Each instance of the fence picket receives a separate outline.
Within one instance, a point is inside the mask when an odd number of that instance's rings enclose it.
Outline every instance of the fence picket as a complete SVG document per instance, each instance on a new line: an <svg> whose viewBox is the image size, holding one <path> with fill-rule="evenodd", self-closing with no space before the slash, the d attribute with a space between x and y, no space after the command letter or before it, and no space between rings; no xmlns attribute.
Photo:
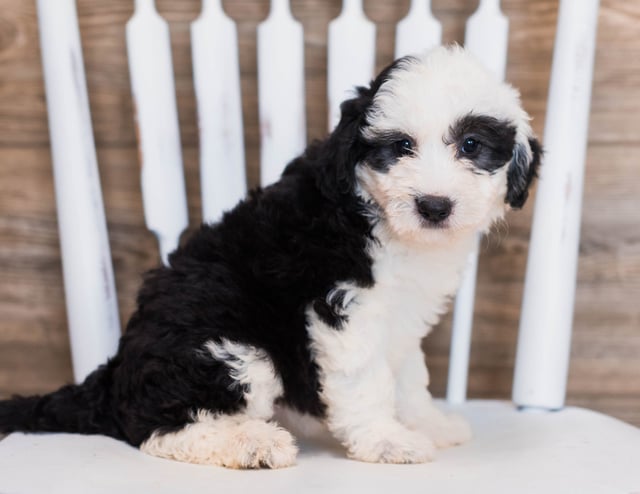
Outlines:
<svg viewBox="0 0 640 494"><path fill-rule="evenodd" d="M454 404L462 403L466 398L467 383L472 330L478 260L481 237L477 236L474 251L470 254L455 301L447 389L447 401ZM499 79L504 80L508 47L508 19L500 12L500 0L481 0L478 10L467 20L465 39L465 47Z"/></svg>
<svg viewBox="0 0 640 494"><path fill-rule="evenodd" d="M431 0L412 0L411 6L407 16L399 22L396 28L396 35L395 58L399 58L403 56L422 52L437 45L441 44L442 32L441 24L433 15L431 11Z"/></svg>
<svg viewBox="0 0 640 494"><path fill-rule="evenodd" d="M346 99L353 97L355 86L367 86L374 75L375 67L375 25L367 19L364 13L361 0L344 0L341 14L329 24L328 35L328 69L327 80L329 109L328 125L331 132L340 119L340 104Z"/></svg>
<svg viewBox="0 0 640 494"><path fill-rule="evenodd" d="M54 174L55 190L62 259L65 296L75 382L80 382L99 365L115 354L120 336L120 327L116 293L91 121L76 9L74 0L38 0L37 6Z"/></svg>
<svg viewBox="0 0 640 494"><path fill-rule="evenodd" d="M203 0L202 14L191 24L191 34L194 84L197 102L200 157L200 172L203 218L203 222L213 222L219 220L223 211L230 209L246 194L246 179L240 78L238 58L238 41L235 23L225 14L220 0Z"/></svg>
<svg viewBox="0 0 640 494"><path fill-rule="evenodd" d="M302 25L294 19L291 13L288 0L272 0L271 10L267 19L258 26L258 82L261 146L260 164L261 184L265 186L277 180L286 164L305 149L306 143L305 89L304 74L304 42Z"/></svg>
<svg viewBox="0 0 640 494"><path fill-rule="evenodd" d="M162 262L167 264L168 254L178 246L180 234L188 225L186 193L185 188L170 42L168 25L156 11L154 0L136 0L134 15L126 25L127 48L133 100L135 105L140 159L143 202L146 225L158 238Z"/></svg>

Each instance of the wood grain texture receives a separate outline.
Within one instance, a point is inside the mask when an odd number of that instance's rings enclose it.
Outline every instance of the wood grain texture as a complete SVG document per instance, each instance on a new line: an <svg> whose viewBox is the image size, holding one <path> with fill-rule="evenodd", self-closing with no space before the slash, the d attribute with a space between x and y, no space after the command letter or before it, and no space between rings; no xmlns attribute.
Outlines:
<svg viewBox="0 0 640 494"><path fill-rule="evenodd" d="M595 408L640 426L640 174L638 170L640 114L640 0L601 0L584 202L574 334L568 392L568 403ZM46 113L35 9L33 0L0 0L0 394L44 392L71 380L71 375ZM132 13L133 2L126 0L78 0L78 9L94 129L122 319L126 323L143 272L158 263L155 240L144 225L123 27ZM510 214L507 223L484 242L480 262L469 384L471 397L509 398L532 207L530 202L522 212ZM502 0L510 25L507 79L520 89L525 107L533 116L533 128L542 135L558 0ZM191 227L200 221L197 130L188 25L199 14L200 0L157 0L158 9L170 23L177 96ZM326 133L326 38L328 22L340 13L341 1L293 0L292 11L305 28L306 99L309 141ZM225 10L238 24L248 180L251 186L258 184L258 125L256 67L256 25L269 14L267 0L225 0ZM395 23L408 12L409 0L364 0L365 12L377 24L377 68L392 61ZM424 343L435 395L443 395L446 382L450 320L448 316ZM477 0L432 0L434 13L442 23L445 42L463 41L465 20L476 8Z"/></svg>

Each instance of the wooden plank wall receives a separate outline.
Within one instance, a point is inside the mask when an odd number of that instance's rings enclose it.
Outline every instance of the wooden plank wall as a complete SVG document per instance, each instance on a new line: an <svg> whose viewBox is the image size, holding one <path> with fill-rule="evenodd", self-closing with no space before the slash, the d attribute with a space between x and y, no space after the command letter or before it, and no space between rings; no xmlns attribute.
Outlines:
<svg viewBox="0 0 640 494"><path fill-rule="evenodd" d="M638 171L640 151L640 1L603 0L600 15L588 157L573 350L568 396L569 403L592 407L640 425L640 175ZM44 392L71 380L71 376L44 95L34 0L0 0L0 394ZM78 6L92 114L123 324L129 313L142 272L158 263L155 240L144 228L124 36L125 23L132 13L132 0L79 0ZM470 375L471 397L509 398L532 203L522 212L509 215L508 222L484 243L481 260ZM537 133L542 133L558 0L502 0L503 8L511 21L508 79L519 88ZM189 23L198 16L199 0L158 0L159 11L170 22L191 225L200 222L197 135L189 40ZM326 34L328 21L340 12L340 0L293 0L293 14L304 24L309 138L322 137L326 127ZM269 13L267 0L226 0L223 5L238 24L249 182L252 187L258 183L258 132L256 66L256 25ZM366 12L378 26L378 68L392 61L394 24L407 13L409 0L364 0ZM477 7L477 0L433 0L434 13L443 22L445 42L463 41L465 19ZM444 394L450 323L448 317L425 343L436 396Z"/></svg>

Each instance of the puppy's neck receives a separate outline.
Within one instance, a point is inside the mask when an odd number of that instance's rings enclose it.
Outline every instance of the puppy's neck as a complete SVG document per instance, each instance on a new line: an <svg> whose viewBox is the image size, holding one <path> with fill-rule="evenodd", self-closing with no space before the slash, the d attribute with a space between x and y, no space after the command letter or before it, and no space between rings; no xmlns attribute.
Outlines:
<svg viewBox="0 0 640 494"><path fill-rule="evenodd" d="M445 252L452 259L458 258L465 259L468 254L475 248L476 239L480 232L476 232L470 231L447 235L443 235L439 238L426 240L422 237L400 237L387 225L384 219L379 219L373 228L372 232L375 239L375 243L378 247L384 249L394 245L393 250L400 250L404 251L409 255L413 254L421 256L426 255L437 255Z"/></svg>

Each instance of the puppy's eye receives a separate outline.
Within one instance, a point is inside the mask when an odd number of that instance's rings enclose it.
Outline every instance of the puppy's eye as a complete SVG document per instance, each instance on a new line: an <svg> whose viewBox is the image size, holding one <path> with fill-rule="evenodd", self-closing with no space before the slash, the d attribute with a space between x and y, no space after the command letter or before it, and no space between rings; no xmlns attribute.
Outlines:
<svg viewBox="0 0 640 494"><path fill-rule="evenodd" d="M414 150L414 145L411 139L405 138L394 143L394 147L395 151L398 156L404 156L412 154Z"/></svg>
<svg viewBox="0 0 640 494"><path fill-rule="evenodd" d="M480 146L480 142L473 138L466 138L461 147L460 148L461 153L465 155L471 155L475 154L478 150Z"/></svg>

